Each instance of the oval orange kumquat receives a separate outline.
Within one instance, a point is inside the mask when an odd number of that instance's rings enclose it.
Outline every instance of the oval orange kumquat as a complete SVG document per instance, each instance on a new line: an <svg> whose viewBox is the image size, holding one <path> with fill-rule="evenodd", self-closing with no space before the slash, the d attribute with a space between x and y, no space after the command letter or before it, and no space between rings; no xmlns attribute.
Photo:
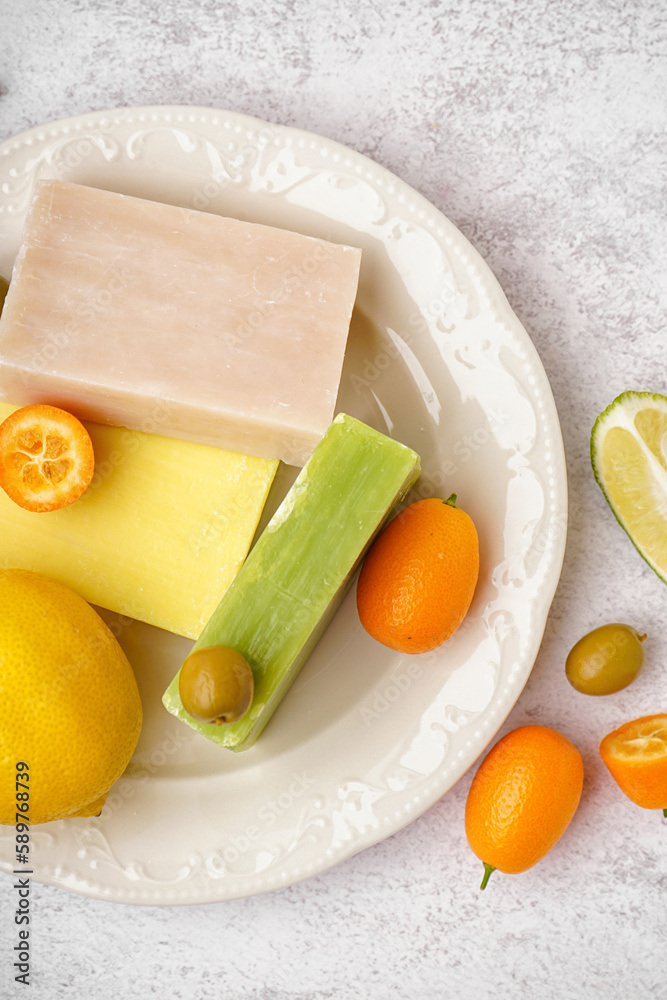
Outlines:
<svg viewBox="0 0 667 1000"><path fill-rule="evenodd" d="M583 787L583 761L578 751L570 741L553 729L539 725L527 725L511 731L498 741L482 761L472 781L465 809L465 830L470 847L483 863L485 871L481 887L485 888L490 874L496 869L509 874L520 873L531 867L547 854L564 833L577 809Z"/></svg>
<svg viewBox="0 0 667 1000"><path fill-rule="evenodd" d="M389 648L411 654L423 653L439 646L455 632L469 610L479 575L479 549L477 531L469 515L455 506L456 494L446 501L436 498L424 499L409 505L392 520L376 539L364 560L357 586L357 608L362 625L371 636Z"/></svg>

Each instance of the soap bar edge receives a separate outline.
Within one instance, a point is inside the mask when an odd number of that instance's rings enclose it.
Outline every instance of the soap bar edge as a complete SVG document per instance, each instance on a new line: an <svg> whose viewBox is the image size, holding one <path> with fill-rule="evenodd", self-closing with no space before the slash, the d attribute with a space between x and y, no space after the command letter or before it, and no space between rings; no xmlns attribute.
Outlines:
<svg viewBox="0 0 667 1000"><path fill-rule="evenodd" d="M412 459L412 466L406 469L405 477L373 530L323 613L306 639L295 659L283 675L263 707L262 715L264 719L259 726L253 725L241 741L226 743L220 727L204 725L196 722L183 710L178 692L179 671L170 683L162 698L163 704L167 710L206 738L218 737L213 741L218 745L237 752L248 749L254 744L280 703L327 628L348 592L366 552L399 503L405 498L419 477L421 467L419 455L407 446L395 441ZM289 501L290 494L306 474L303 470L264 530L269 530L274 519L283 519L291 508ZM348 420L363 423L340 412L332 423L340 423ZM211 643L204 641L205 628L194 648ZM364 427L380 437L386 436L365 424ZM275 707L267 710L271 705Z"/></svg>

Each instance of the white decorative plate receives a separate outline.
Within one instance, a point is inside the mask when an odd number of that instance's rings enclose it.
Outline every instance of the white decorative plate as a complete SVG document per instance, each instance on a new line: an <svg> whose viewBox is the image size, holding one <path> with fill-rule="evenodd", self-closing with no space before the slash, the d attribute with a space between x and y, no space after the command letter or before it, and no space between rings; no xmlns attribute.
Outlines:
<svg viewBox="0 0 667 1000"><path fill-rule="evenodd" d="M414 820L452 786L486 747L518 698L532 668L560 572L566 536L566 478L560 429L548 381L533 346L484 262L451 223L415 191L365 157L324 138L229 112L194 108L151 107L85 115L34 129L0 145L0 273L9 276L35 179L53 177L277 226L359 246L363 251L361 279L338 407L410 445L422 455L424 473L412 497L454 493L479 526L481 577L470 614L456 635L436 652L414 657L392 653L369 638L359 625L352 591L256 747L238 756L218 749L163 710L160 695L191 646L188 641L105 613L136 670L145 707L145 727L129 770L114 787L100 818L55 822L31 830L33 878L96 897L131 903L172 904L230 899L290 885L370 846ZM14 868L14 829L1 827L0 856L4 871ZM285 469L276 487L284 490L290 478Z"/></svg>

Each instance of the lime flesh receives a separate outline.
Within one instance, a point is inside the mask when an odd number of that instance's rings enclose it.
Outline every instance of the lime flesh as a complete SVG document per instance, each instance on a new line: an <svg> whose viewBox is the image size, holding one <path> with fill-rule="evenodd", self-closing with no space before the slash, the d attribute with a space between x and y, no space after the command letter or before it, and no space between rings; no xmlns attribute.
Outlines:
<svg viewBox="0 0 667 1000"><path fill-rule="evenodd" d="M591 434L591 461L596 478L614 514L641 555L663 581L667 583L667 397L653 393L629 391L618 396L596 421Z"/></svg>

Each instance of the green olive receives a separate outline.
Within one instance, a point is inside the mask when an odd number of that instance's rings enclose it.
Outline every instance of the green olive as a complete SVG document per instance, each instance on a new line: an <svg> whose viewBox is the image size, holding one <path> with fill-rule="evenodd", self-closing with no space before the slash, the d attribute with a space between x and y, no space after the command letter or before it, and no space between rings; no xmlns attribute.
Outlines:
<svg viewBox="0 0 667 1000"><path fill-rule="evenodd" d="M179 677L179 694L184 708L193 718L206 723L225 724L237 721L245 715L253 701L254 683L252 670L243 655L231 647L223 646L210 646L195 650L183 663Z"/></svg>
<svg viewBox="0 0 667 1000"><path fill-rule="evenodd" d="M644 661L643 641L647 637L630 626L618 623L599 626L579 640L567 656L565 669L567 678L574 688L583 693L594 695L605 695L619 691L631 683L641 671Z"/></svg>

